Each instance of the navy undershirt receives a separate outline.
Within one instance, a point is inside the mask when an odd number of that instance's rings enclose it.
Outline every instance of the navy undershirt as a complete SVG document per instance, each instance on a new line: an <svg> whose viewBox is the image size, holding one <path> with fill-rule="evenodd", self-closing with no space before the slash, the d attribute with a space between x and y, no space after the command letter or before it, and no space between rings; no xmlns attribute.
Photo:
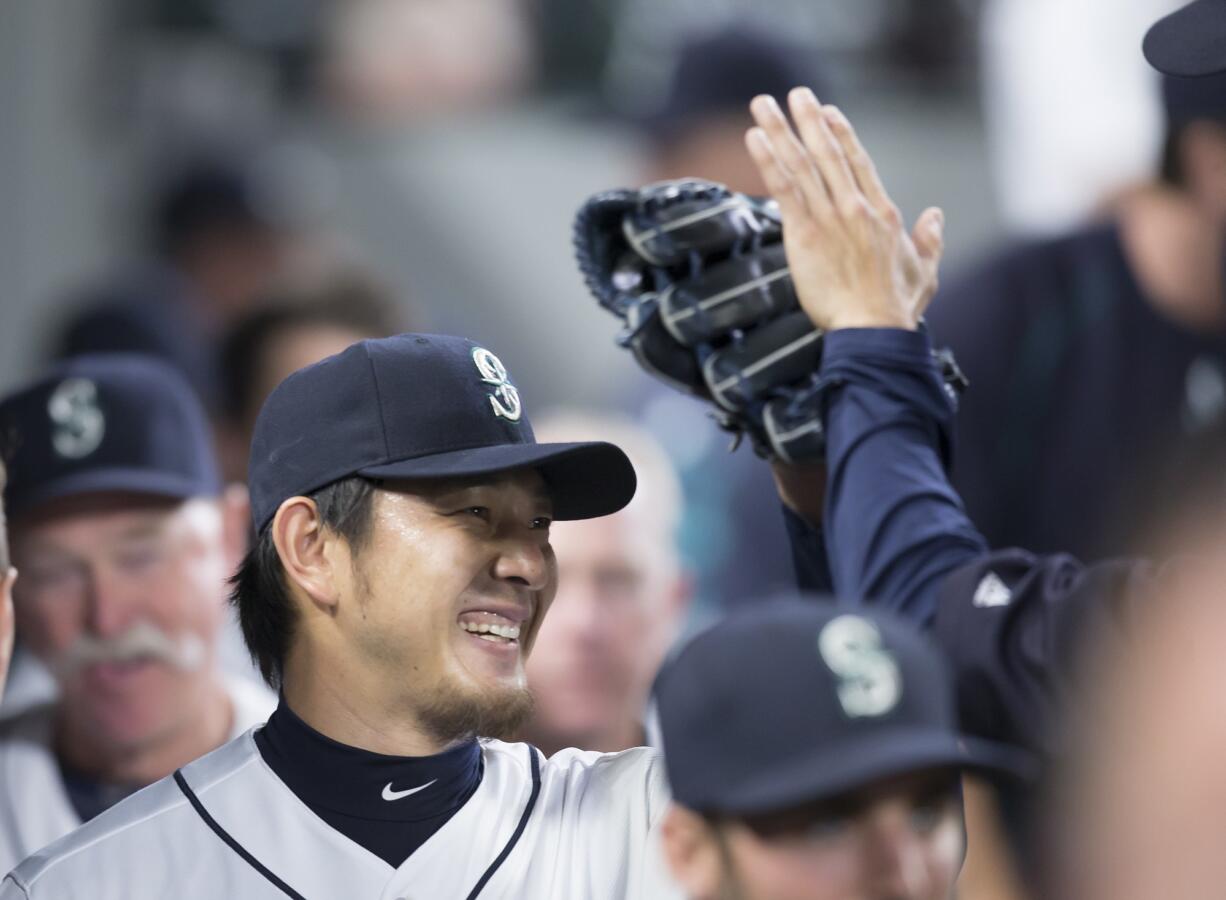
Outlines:
<svg viewBox="0 0 1226 900"><path fill-rule="evenodd" d="M60 760L60 774L70 802L82 822L87 822L140 789L140 785L100 781L74 769Z"/></svg>
<svg viewBox="0 0 1226 900"><path fill-rule="evenodd" d="M483 777L483 756L475 739L436 755L424 757L403 757L383 755L341 744L317 732L295 715L283 700L264 727L255 733L256 746L271 769L309 808L332 827L396 868L400 865L454 815L474 793Z"/></svg>

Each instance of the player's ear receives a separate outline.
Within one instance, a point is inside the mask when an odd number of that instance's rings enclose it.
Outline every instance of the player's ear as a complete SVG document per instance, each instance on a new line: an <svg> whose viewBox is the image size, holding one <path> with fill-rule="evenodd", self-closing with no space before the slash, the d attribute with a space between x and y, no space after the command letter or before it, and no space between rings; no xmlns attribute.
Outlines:
<svg viewBox="0 0 1226 900"><path fill-rule="evenodd" d="M697 813L673 803L669 807L661 824L661 843L666 862L675 881L692 900L712 900L720 895L721 883L720 852L709 824Z"/></svg>
<svg viewBox="0 0 1226 900"><path fill-rule="evenodd" d="M324 527L315 502L307 497L297 496L285 500L276 512L271 527L272 538L285 573L287 584L293 594L304 594L313 605L327 613L335 608L340 596L335 559L339 539Z"/></svg>

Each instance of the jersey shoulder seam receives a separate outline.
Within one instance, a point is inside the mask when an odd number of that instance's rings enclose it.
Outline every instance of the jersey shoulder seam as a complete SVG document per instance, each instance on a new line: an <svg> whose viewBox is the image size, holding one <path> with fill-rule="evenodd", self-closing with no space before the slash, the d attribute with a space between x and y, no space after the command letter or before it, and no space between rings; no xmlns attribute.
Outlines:
<svg viewBox="0 0 1226 900"><path fill-rule="evenodd" d="M138 819L126 822L95 837L86 843L63 854L47 859L42 864L23 886L28 894L36 882L54 868L97 844L188 804L188 800L179 790L177 785L167 786L178 795L176 799L161 806ZM245 769L254 760L248 759L230 771L201 787L192 787L199 794L210 789ZM171 782L174 776L167 776L163 781ZM12 875L17 882L16 870ZM257 750L255 757L260 757Z"/></svg>

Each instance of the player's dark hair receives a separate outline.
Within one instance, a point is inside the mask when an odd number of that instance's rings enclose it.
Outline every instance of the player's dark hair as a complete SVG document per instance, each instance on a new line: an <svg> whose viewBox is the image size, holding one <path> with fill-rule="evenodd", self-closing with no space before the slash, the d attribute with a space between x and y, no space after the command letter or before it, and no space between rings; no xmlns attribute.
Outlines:
<svg viewBox="0 0 1226 900"><path fill-rule="evenodd" d="M401 311L393 301L390 292L374 279L358 271L335 273L308 287L267 298L256 311L240 319L224 337L220 348L223 413L235 424L252 422L266 397L255 392L262 386L259 376L268 353L278 336L301 328L330 327L348 330L367 337L382 337L402 331Z"/></svg>
<svg viewBox="0 0 1226 900"><path fill-rule="evenodd" d="M295 628L297 615L285 580L284 569L273 541L270 523L259 533L231 581L230 602L237 612L245 642L265 681L274 689L280 688L285 660ZM360 551L370 536L375 482L355 475L333 483L308 495L315 503L323 526L344 538L355 553Z"/></svg>

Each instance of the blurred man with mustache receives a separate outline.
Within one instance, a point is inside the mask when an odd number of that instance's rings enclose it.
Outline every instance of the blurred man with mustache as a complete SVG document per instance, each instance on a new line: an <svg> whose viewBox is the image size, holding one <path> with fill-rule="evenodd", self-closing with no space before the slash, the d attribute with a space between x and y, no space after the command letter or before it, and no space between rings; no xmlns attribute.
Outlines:
<svg viewBox="0 0 1226 900"><path fill-rule="evenodd" d="M0 422L9 468L4 497L11 523L13 557L29 575L13 593L15 620L23 645L53 673L59 698L0 723L0 869L4 870L129 795L264 719L271 708L270 698L253 685L225 682L215 663L215 641L225 613L225 580L243 550L245 504L223 499L204 412L184 380L165 364L135 355L84 356L64 364L0 402Z"/></svg>

